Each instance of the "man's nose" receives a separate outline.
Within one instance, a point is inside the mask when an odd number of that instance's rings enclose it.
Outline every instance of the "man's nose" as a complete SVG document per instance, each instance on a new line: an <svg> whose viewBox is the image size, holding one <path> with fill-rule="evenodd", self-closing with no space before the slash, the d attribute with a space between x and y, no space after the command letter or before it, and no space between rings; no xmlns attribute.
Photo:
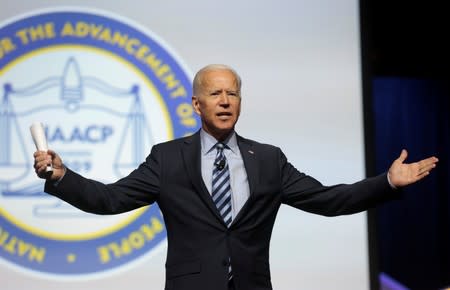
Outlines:
<svg viewBox="0 0 450 290"><path fill-rule="evenodd" d="M218 103L222 106L228 106L229 104L229 96L225 93L227 92L225 92L221 94L220 99L220 103Z"/></svg>

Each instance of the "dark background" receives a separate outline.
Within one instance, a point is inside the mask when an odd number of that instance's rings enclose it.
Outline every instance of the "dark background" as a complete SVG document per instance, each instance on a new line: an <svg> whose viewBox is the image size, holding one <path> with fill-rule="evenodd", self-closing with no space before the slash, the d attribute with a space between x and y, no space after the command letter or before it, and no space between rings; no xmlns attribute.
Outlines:
<svg viewBox="0 0 450 290"><path fill-rule="evenodd" d="M450 9L446 8L445 1L430 0L426 1L384 0L361 0L362 24L362 29L365 34L363 40L367 48L367 59L369 67L369 73L373 76L398 76L420 78L438 78L449 77L450 59L449 55L450 29Z"/></svg>
<svg viewBox="0 0 450 290"><path fill-rule="evenodd" d="M360 0L361 22L364 106L367 175L371 176L386 171L394 159L398 157L402 148L407 148L410 154L407 161L412 162L435 154L440 160L437 168L424 180L403 190L403 199L394 201L368 212L371 271L371 289L380 289L379 274L384 273L408 288L429 290L450 287L450 169L449 165L450 131L450 90L449 86L450 50L449 40L450 36L450 10L444 7L444 1L412 1Z"/></svg>

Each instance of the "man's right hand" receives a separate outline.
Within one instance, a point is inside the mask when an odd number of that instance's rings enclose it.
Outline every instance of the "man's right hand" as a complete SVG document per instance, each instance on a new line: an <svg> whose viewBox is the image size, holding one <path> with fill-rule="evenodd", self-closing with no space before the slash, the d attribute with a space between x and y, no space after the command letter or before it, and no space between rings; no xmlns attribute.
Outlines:
<svg viewBox="0 0 450 290"><path fill-rule="evenodd" d="M44 179L56 181L63 177L65 172L65 168L60 157L57 153L52 150L48 150L47 152L43 151L36 151L33 156L34 156L34 168L37 176ZM53 169L52 173L46 172L46 168L48 165L52 165Z"/></svg>

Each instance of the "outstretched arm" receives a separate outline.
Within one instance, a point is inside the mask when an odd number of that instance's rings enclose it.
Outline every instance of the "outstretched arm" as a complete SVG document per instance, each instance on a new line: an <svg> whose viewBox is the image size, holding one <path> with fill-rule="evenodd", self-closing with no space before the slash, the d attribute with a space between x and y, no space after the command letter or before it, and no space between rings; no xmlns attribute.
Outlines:
<svg viewBox="0 0 450 290"><path fill-rule="evenodd" d="M388 172L391 185L398 188L406 186L416 182L420 180L429 174L431 170L435 167L438 160L436 157L430 157L417 162L411 163L404 163L408 155L407 151L403 149L400 155L392 164Z"/></svg>
<svg viewBox="0 0 450 290"><path fill-rule="evenodd" d="M413 163L404 163L407 156L406 150L403 150L399 158L394 161L388 173L389 179L389 184L385 173L351 184L342 184L331 186L324 186L319 182L313 178L297 171L286 159L281 152L280 165L282 170L283 182L282 181L283 198L282 202L297 208L314 213L329 216L357 213L368 209L389 200L400 198L401 191L393 189L398 188L414 183L428 175L431 170L435 167L438 160L435 156Z"/></svg>
<svg viewBox="0 0 450 290"><path fill-rule="evenodd" d="M58 154L51 150L44 152L39 151L34 154L35 161L34 166L36 174L41 178L46 179L44 191L57 197L87 212L99 214L116 214L132 210L155 202L159 195L160 173L160 169L159 154L154 146L151 153L141 165L127 176L111 184L107 184L86 178L66 168ZM45 169L50 163L54 169L51 174L47 173Z"/></svg>

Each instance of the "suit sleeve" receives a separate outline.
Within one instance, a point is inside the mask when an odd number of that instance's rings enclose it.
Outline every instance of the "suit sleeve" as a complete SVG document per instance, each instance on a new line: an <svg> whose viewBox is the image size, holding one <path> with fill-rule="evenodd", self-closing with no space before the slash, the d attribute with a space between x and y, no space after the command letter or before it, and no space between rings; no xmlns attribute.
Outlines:
<svg viewBox="0 0 450 290"><path fill-rule="evenodd" d="M68 169L65 175L57 185L49 181L45 183L45 192L55 196L84 211L97 214L117 214L132 210L153 203L158 199L160 187L161 169L161 157L157 146L153 146L151 153L141 165L127 176L111 184L106 184L90 179L88 179Z"/></svg>
<svg viewBox="0 0 450 290"><path fill-rule="evenodd" d="M282 202L299 209L309 212L326 216L333 216L351 214L364 211L386 201L399 198L401 194L400 190L392 189L388 182L386 173L375 177L368 178L352 184L341 184L330 186L325 186L315 179L305 174L300 172L292 165L287 160L285 156L280 149L279 167L280 165L282 188Z"/></svg>

